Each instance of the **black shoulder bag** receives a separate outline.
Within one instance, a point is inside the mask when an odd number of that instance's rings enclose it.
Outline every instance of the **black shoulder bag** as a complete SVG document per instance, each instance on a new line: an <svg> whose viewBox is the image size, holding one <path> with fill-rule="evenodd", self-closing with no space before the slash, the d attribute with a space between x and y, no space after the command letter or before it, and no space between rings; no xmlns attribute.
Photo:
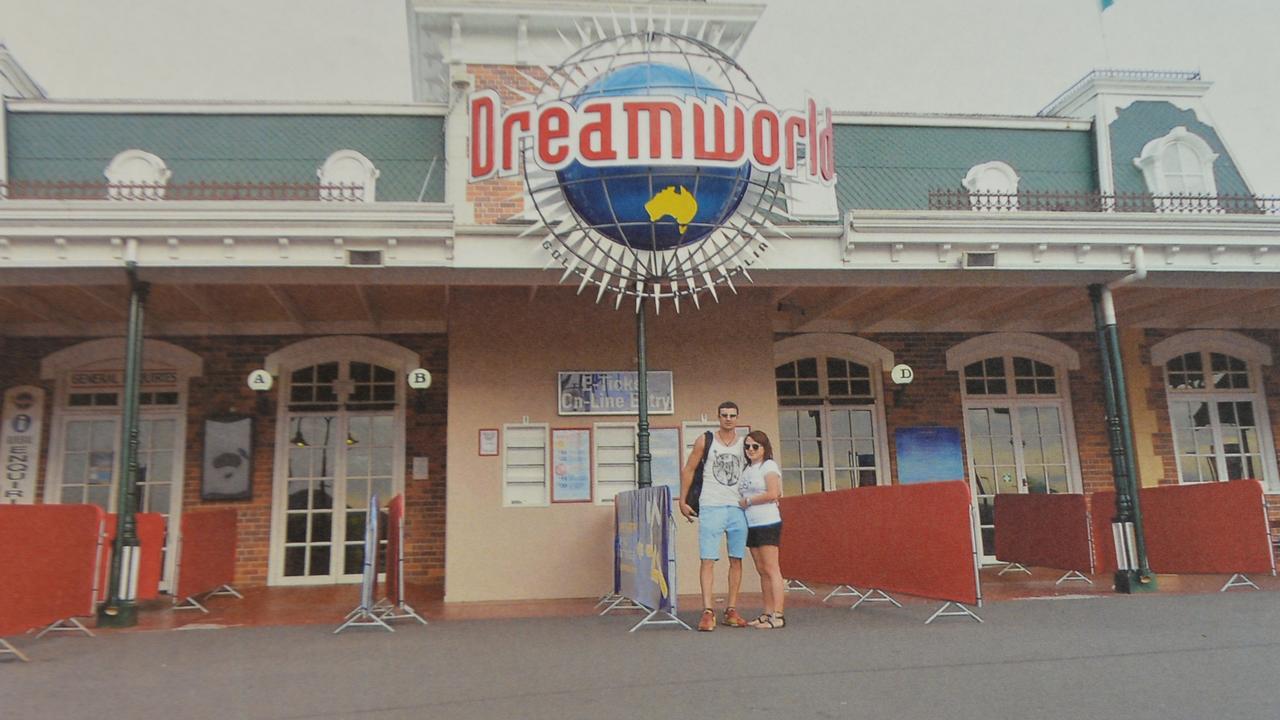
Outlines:
<svg viewBox="0 0 1280 720"><path fill-rule="evenodd" d="M700 512L700 496L703 484L704 470L712 447L713 435L712 431L707 431L704 436L704 453L694 473L692 482L685 500L696 515Z"/></svg>

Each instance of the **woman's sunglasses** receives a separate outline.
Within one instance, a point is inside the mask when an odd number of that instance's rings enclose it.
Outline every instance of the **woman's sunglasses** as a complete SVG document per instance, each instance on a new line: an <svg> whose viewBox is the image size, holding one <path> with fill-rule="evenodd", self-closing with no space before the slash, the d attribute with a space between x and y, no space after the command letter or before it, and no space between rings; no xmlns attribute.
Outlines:
<svg viewBox="0 0 1280 720"><path fill-rule="evenodd" d="M749 443L744 443L744 448L747 450L754 450L761 449L763 446L759 444Z"/></svg>

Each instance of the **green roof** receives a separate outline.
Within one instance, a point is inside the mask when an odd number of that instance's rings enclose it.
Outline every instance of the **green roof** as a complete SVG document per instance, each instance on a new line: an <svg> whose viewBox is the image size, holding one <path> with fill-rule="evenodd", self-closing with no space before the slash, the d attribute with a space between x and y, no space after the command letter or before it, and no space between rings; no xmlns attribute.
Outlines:
<svg viewBox="0 0 1280 720"><path fill-rule="evenodd" d="M1182 126L1204 140L1219 156L1214 163L1214 175L1218 195L1250 195L1250 191L1239 171L1213 127L1198 120L1193 110L1183 110L1165 101L1138 101L1119 111L1110 126L1115 187L1118 193L1144 193L1149 192L1142 173L1133 161L1140 156L1143 148L1150 141L1164 136L1177 127Z"/></svg>
<svg viewBox="0 0 1280 720"><path fill-rule="evenodd" d="M927 209L929 190L961 190L963 178L974 165L990 161L1003 161L1013 167L1020 177L1019 189L1026 190L1073 192L1094 192L1098 191L1093 135L1087 131L986 128L868 125L836 125L835 144L837 175L837 201L842 214L851 209Z"/></svg>
<svg viewBox="0 0 1280 720"><path fill-rule="evenodd" d="M443 118L409 115L225 114L12 112L7 115L8 171L10 180L92 182L105 182L104 171L111 159L123 150L137 148L160 156L173 173L171 183L205 182L254 183L317 183L317 170L332 152L348 148L364 154L379 170L377 201L444 200L445 150Z"/></svg>

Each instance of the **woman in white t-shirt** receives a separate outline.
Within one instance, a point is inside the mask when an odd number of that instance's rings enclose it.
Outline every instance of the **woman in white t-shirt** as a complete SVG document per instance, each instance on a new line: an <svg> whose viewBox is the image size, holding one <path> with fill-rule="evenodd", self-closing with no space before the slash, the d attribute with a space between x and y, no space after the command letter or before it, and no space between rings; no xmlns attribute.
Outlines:
<svg viewBox="0 0 1280 720"><path fill-rule="evenodd" d="M779 548L782 525L778 502L781 495L781 470L774 460L771 444L766 433L756 430L748 434L744 441L744 452L748 463L739 481L740 505L746 512L748 528L747 546L761 580L764 613L748 625L758 629L773 629L785 627L783 605L785 590L779 564Z"/></svg>

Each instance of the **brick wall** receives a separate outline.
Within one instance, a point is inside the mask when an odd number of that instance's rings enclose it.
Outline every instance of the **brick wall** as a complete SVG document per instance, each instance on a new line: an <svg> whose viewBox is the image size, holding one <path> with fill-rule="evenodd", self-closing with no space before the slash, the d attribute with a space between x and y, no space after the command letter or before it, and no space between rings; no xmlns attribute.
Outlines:
<svg viewBox="0 0 1280 720"><path fill-rule="evenodd" d="M277 388L270 393L263 412L259 412L259 397L245 385L246 374L262 365L267 355L306 337L181 337L157 338L192 351L204 358L204 376L190 380L183 490L183 512L209 507L234 507L238 510L237 583L248 586L267 583L276 433ZM447 415L447 344L444 335L389 336L381 338L408 348L420 355L424 366L432 372L433 381L420 406L413 391L409 391L406 412L406 523L406 580L411 582L441 587L444 575L446 478L445 426ZM200 489L204 418L231 413L249 414L254 417L253 497L246 501L201 502ZM47 480L55 385L38 377L40 360L50 353L82 341L70 338L0 338L0 388L27 383L44 387L48 395L38 497L42 501ZM429 456L429 480L412 480L410 469L413 456Z"/></svg>
<svg viewBox="0 0 1280 720"><path fill-rule="evenodd" d="M466 199L474 205L475 219L478 224L494 224L510 220L524 212L524 181L517 178L497 178L468 185ZM466 71L474 77L474 90L496 90L501 96L505 107L527 101L518 91L532 93L537 89L527 76L540 79L542 72L538 68L497 65L469 65Z"/></svg>

